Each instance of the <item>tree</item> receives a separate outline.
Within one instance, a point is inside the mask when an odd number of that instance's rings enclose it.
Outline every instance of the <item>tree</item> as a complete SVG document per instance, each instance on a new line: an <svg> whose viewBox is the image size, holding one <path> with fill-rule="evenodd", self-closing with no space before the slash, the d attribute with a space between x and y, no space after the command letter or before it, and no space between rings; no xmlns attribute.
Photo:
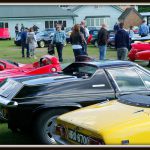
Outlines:
<svg viewBox="0 0 150 150"><path fill-rule="evenodd" d="M138 8L138 12L150 12L150 8L149 5L139 5Z"/></svg>

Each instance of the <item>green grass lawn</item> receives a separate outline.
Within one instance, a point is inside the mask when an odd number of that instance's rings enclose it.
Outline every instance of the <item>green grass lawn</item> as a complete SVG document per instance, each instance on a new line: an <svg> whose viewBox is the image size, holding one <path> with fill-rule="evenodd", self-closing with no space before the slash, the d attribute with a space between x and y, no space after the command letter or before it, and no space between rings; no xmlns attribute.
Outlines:
<svg viewBox="0 0 150 150"><path fill-rule="evenodd" d="M21 55L21 47L15 46L13 42L13 40L4 40L0 41L0 58L2 58L18 62L23 63L31 63L37 60L34 60L36 59L22 58ZM1 146L3 144L7 145L8 144L35 144L35 140L34 142L31 136L30 136L17 133L17 134L12 133L7 127L7 124L5 123L1 123L0 126L0 142ZM68 43L68 45L64 47L63 52L64 63L69 63L74 61L74 57L72 49L70 45ZM89 45L88 48L88 55L98 59L99 57L99 53L98 48L94 47L93 45ZM37 61L43 55L47 54L47 48L37 48L36 52L36 56L38 57ZM116 51L113 49L108 49L107 52L107 59L116 59ZM137 62L144 66L146 66L147 62Z"/></svg>

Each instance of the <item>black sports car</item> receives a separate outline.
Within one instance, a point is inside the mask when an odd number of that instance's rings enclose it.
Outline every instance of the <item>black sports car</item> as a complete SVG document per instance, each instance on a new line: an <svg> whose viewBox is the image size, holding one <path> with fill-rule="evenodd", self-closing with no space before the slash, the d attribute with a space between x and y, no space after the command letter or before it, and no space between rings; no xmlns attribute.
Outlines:
<svg viewBox="0 0 150 150"><path fill-rule="evenodd" d="M16 78L11 79L11 78L6 79L0 86L0 100L2 115L7 119L9 128L14 131L18 130L24 131L28 131L33 132L34 136L38 139L40 143L48 144L52 144L55 142L51 136L54 129L55 122L55 118L59 115L82 107L96 103L109 99L110 100L116 98L120 95L132 93L142 94L146 95L150 95L150 72L142 67L134 63L126 61L98 61L90 60L92 61L75 62L64 68L62 73L49 74L26 77Z"/></svg>

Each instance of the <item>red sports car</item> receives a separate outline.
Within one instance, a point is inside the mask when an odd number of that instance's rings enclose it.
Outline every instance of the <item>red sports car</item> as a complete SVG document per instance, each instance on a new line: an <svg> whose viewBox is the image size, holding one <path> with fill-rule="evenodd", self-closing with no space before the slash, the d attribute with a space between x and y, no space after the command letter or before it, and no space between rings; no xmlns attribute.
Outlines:
<svg viewBox="0 0 150 150"><path fill-rule="evenodd" d="M62 70L59 62L57 58L53 56L48 55L44 55L39 61L32 63L34 64L22 64L14 62L12 62L8 60L0 60L0 82L4 80L5 78L12 77L28 76L30 75L51 73L60 72Z"/></svg>
<svg viewBox="0 0 150 150"><path fill-rule="evenodd" d="M137 42L139 43L135 43L131 44L132 47L128 55L128 56L131 61L138 60L143 60L150 61L150 43L146 42Z"/></svg>

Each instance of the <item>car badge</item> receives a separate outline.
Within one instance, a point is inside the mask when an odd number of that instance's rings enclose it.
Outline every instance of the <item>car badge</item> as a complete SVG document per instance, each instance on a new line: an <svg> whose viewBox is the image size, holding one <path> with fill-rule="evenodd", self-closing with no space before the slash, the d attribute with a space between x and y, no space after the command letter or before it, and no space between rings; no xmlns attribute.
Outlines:
<svg viewBox="0 0 150 150"><path fill-rule="evenodd" d="M121 144L125 145L129 144L129 140L123 140L122 139Z"/></svg>

